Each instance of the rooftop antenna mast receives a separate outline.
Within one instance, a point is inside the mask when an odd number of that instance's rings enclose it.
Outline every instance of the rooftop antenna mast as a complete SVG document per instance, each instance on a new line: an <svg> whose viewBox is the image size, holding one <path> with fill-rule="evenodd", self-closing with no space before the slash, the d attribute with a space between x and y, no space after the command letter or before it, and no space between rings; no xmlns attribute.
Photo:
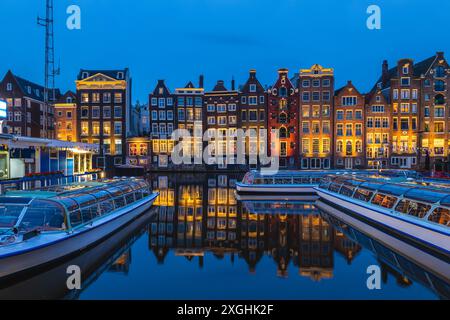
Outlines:
<svg viewBox="0 0 450 320"><path fill-rule="evenodd" d="M53 0L46 0L46 13L45 18L38 17L37 20L38 25L45 27L45 77L44 92L43 129L44 137L48 138L47 133L48 124L47 121L47 113L49 109L51 103L50 102L55 100L55 76L59 74L59 67L55 70L54 43L54 30L53 7Z"/></svg>

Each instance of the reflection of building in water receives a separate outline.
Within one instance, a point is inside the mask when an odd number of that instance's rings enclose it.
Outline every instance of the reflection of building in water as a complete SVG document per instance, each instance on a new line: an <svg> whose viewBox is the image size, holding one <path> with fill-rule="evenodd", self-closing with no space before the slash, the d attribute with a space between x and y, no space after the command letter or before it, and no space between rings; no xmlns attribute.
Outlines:
<svg viewBox="0 0 450 320"><path fill-rule="evenodd" d="M312 214L299 216L298 227L299 225L299 235L298 233L299 245L298 257L299 271L300 275L309 277L315 281L318 281L322 279L328 279L333 277L333 237L332 228L329 223L322 219L320 215L316 210Z"/></svg>
<svg viewBox="0 0 450 320"><path fill-rule="evenodd" d="M261 259L264 253L266 246L266 232L267 228L266 223L267 222L266 215L260 215L249 212L243 205L242 207L238 221L240 225L240 244L241 256L245 259L248 264L250 272L255 272L256 265Z"/></svg>
<svg viewBox="0 0 450 320"><path fill-rule="evenodd" d="M349 262L359 252L360 247L340 233L336 233L328 222L322 219L314 205L300 202L254 202L251 206L237 202L235 196L235 178L227 175L202 176L182 174L178 176L174 175L154 177L152 183L154 190L160 192L160 197L155 201L154 214L149 232L149 245L159 263L163 263L168 251L174 248L176 256L183 257L190 261L198 257L199 266L203 267L203 258L205 251L213 254L220 259L228 255L233 262L236 257L244 259L248 265L250 272L255 272L257 266L265 253L277 263L277 275L284 277L288 276L288 267L291 262L299 269L299 274L317 280L333 277L333 249L345 256Z"/></svg>
<svg viewBox="0 0 450 320"><path fill-rule="evenodd" d="M299 216L283 214L274 214L268 216L268 248L270 253L277 264L277 275L283 277L287 277L288 273L287 268L296 249L296 222Z"/></svg>
<svg viewBox="0 0 450 320"><path fill-rule="evenodd" d="M348 264L352 264L351 263L356 255L361 251L361 246L344 235L342 232L335 230L334 235L334 247L335 251L341 254L346 260Z"/></svg>
<svg viewBox="0 0 450 320"><path fill-rule="evenodd" d="M124 253L118 258L117 258L109 268L110 273L111 272L121 272L125 274L128 274L129 269L131 262L131 250L129 249Z"/></svg>
<svg viewBox="0 0 450 320"><path fill-rule="evenodd" d="M187 185L183 184L178 186L177 212L178 212L177 218L176 249L177 247L176 255L184 256L191 261L194 256L199 256L199 262L201 267L203 263L203 247L202 243L204 226L203 211L203 185Z"/></svg>
<svg viewBox="0 0 450 320"><path fill-rule="evenodd" d="M216 256L221 257L225 251L236 249L238 248L237 230L237 202L235 198L235 179L230 179L225 175L220 175L216 177L208 179L207 214L207 226L205 246L213 250Z"/></svg>
<svg viewBox="0 0 450 320"><path fill-rule="evenodd" d="M173 245L174 240L175 208L175 189L172 180L171 182L167 176L161 176L154 180L152 184L153 190L160 193L159 197L155 200L154 204L156 212L153 220L150 226L150 247L155 254L159 263L162 263L169 250Z"/></svg>

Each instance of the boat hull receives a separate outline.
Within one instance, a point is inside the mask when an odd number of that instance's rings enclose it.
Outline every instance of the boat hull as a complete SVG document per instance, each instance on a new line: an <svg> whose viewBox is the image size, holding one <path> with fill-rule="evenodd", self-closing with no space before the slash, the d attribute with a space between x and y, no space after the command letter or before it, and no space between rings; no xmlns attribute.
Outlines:
<svg viewBox="0 0 450 320"><path fill-rule="evenodd" d="M314 188L318 185L255 185L239 183L236 183L236 191L240 194L265 194L269 195L278 194L295 194L308 195L313 196L317 194Z"/></svg>
<svg viewBox="0 0 450 320"><path fill-rule="evenodd" d="M44 267L49 264L57 262L65 258L75 256L95 245L130 222L149 210L157 196L154 194L148 197L119 210L114 214L115 216L109 220L92 227L92 229L72 234L65 238L45 246L41 246L37 248L23 253L2 257L0 255L0 282L5 282L15 277L27 272L31 272L38 267Z"/></svg>
<svg viewBox="0 0 450 320"><path fill-rule="evenodd" d="M450 246L449 236L441 232L426 228L414 223L406 221L397 217L392 214L369 208L354 202L347 200L336 195L320 189L316 189L319 196L322 201L335 207L346 213L363 218L367 224L378 227L387 232L406 241L410 244L420 248L449 263L450 263L450 256L449 252Z"/></svg>
<svg viewBox="0 0 450 320"><path fill-rule="evenodd" d="M437 276L447 282L450 282L450 268L448 268L448 263L445 262L424 251L420 250L396 237L390 235L378 229L367 224L355 217L350 216L344 212L339 210L328 204L319 200L316 204L317 208L335 217L339 220L351 226L364 234L370 238L380 242L383 245L393 251L396 252L417 264L425 269L433 272ZM373 251L377 251L372 248L367 248Z"/></svg>

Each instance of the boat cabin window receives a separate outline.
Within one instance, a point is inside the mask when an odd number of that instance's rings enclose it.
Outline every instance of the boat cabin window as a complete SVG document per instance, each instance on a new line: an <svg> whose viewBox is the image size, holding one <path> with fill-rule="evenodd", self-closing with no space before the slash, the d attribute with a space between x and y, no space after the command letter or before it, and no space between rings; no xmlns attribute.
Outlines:
<svg viewBox="0 0 450 320"><path fill-rule="evenodd" d="M81 212L83 223L86 223L91 221L99 216L100 216L100 211L97 204L87 207L83 207L81 210Z"/></svg>
<svg viewBox="0 0 450 320"><path fill-rule="evenodd" d="M411 208L408 214L419 218L423 218L428 212L432 206L424 204L415 202L411 202L410 204L410 208Z"/></svg>
<svg viewBox="0 0 450 320"><path fill-rule="evenodd" d="M66 217L65 212L63 206L56 202L52 201L36 199L30 205L27 209L25 214L20 223L19 229L26 230L30 230L38 228L43 231L51 231L62 230L66 229L67 225Z"/></svg>
<svg viewBox="0 0 450 320"><path fill-rule="evenodd" d="M395 210L398 212L414 216L419 218L423 218L428 212L430 210L431 206L406 199L404 199L400 201Z"/></svg>
<svg viewBox="0 0 450 320"><path fill-rule="evenodd" d="M125 199L127 204L131 204L135 202L134 196L134 192L129 192L131 193L127 193L125 196Z"/></svg>
<svg viewBox="0 0 450 320"><path fill-rule="evenodd" d="M125 206L125 200L123 196L119 196L119 197L114 198L114 204L116 209L120 208Z"/></svg>
<svg viewBox="0 0 450 320"><path fill-rule="evenodd" d="M395 197L379 193L377 193L373 199L371 203L382 207L391 209L394 205L397 200L397 198Z"/></svg>
<svg viewBox="0 0 450 320"><path fill-rule="evenodd" d="M353 196L353 198L367 202L370 200L373 194L374 193L370 191L365 189L359 188L358 188Z"/></svg>
<svg viewBox="0 0 450 320"><path fill-rule="evenodd" d="M436 208L429 217L428 220L445 226L450 226L450 210L446 208L438 207L440 208Z"/></svg>
<svg viewBox="0 0 450 320"><path fill-rule="evenodd" d="M346 196L351 197L352 197L355 188L354 186L346 185L344 184L341 188L339 193Z"/></svg>
<svg viewBox="0 0 450 320"><path fill-rule="evenodd" d="M112 198L111 200L107 200L100 203L99 204L100 215L103 215L108 213L114 210L114 204Z"/></svg>
<svg viewBox="0 0 450 320"><path fill-rule="evenodd" d="M10 228L15 226L24 206L8 205L2 205L4 204L0 205L0 228Z"/></svg>
<svg viewBox="0 0 450 320"><path fill-rule="evenodd" d="M339 190L341 186L340 184L332 183L331 183L328 189L329 190L333 192L337 192L335 193L339 192Z"/></svg>

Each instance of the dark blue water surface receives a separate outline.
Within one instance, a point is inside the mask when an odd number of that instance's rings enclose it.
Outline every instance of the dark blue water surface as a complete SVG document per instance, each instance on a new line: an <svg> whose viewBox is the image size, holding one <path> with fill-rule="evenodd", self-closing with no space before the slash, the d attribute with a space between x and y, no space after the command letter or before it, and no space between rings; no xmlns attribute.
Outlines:
<svg viewBox="0 0 450 320"><path fill-rule="evenodd" d="M431 272L422 269L402 270L352 239L343 232L311 203L288 201L236 201L233 184L239 176L165 175L152 178L153 187L162 193L139 237L128 249L79 295L80 299L406 299L433 299L442 298L442 291L448 290L448 284L430 276ZM366 283L369 276L366 271L371 264L381 267L381 290L369 290ZM424 280L434 278L436 283ZM444 288L438 292L435 287ZM364 242L373 240L368 237Z"/></svg>
<svg viewBox="0 0 450 320"><path fill-rule="evenodd" d="M156 175L150 178L154 189L160 192L160 197L148 213L103 243L73 260L25 281L0 290L0 297L64 298L69 299L437 299L449 297L449 286L442 277L442 270L426 270L410 257L406 259L398 248L387 248L383 241L338 219L329 212L320 211L314 201L278 200L240 201L236 199L234 183L242 176L222 175L183 175ZM65 286L66 267L71 264L81 265L83 272L82 290L68 291ZM367 268L373 264L381 269L380 290L369 290L367 286Z"/></svg>

